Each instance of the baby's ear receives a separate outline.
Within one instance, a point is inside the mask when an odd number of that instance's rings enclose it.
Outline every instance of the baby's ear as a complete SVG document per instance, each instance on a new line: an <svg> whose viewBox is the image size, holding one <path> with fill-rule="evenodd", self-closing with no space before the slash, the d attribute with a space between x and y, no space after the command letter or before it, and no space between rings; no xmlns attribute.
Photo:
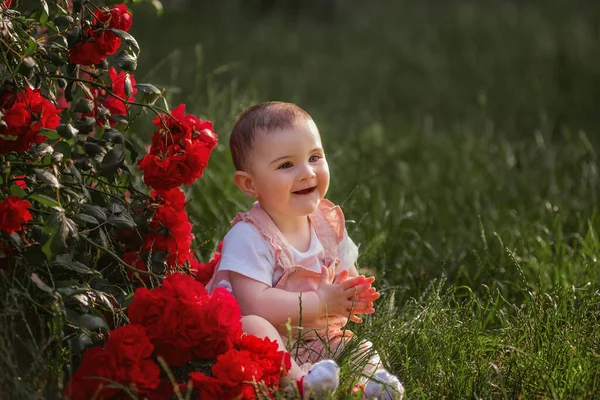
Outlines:
<svg viewBox="0 0 600 400"><path fill-rule="evenodd" d="M251 197L257 198L258 194L255 189L253 180L252 176L248 173L244 171L236 171L233 176L234 182L239 189L246 194Z"/></svg>

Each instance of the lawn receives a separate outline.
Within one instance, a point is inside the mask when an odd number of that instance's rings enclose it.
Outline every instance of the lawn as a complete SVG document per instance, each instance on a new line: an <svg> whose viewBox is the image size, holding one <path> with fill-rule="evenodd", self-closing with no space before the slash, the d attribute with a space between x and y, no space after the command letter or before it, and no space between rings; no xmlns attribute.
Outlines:
<svg viewBox="0 0 600 400"><path fill-rule="evenodd" d="M227 231L229 219L252 203L237 191L230 179L233 170L227 150L228 134L237 114L250 104L268 100L294 101L312 114L323 135L332 176L329 198L343 206L349 233L360 248L359 269L376 275L383 296L375 316L353 330L374 342L390 369L402 378L409 398L596 398L600 393L600 292L598 199L600 192L598 149L600 74L600 6L592 2L527 2L376 2L368 4L351 1L340 3L332 20L307 11L292 17L279 8L268 13L230 1L217 5L202 1L182 10L168 10L159 19L145 7L137 10L133 32L144 50L136 78L170 88L172 103L185 102L189 109L214 121L221 140L200 183L191 189L190 208L201 253L206 257Z"/></svg>

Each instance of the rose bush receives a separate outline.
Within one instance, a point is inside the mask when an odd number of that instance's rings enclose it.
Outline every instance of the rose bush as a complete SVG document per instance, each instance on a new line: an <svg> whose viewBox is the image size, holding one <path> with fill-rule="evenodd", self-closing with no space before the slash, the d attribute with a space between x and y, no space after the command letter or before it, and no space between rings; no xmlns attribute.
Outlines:
<svg viewBox="0 0 600 400"><path fill-rule="evenodd" d="M39 10L14 10L15 2L0 2L0 28L2 60L0 73L0 301L4 308L2 329L3 363L13 372L0 375L0 389L16 398L30 398L33 392L44 398L139 398L162 399L187 390L187 383L193 376L196 393L221 393L222 398L250 395L256 389L251 380L274 389L289 363L273 344L242 337L239 308L233 297L222 289L208 295L204 287L219 260L218 252L206 264L198 260L182 185L190 185L201 177L219 140L211 123L187 112L184 103L170 110L160 88L136 81L134 74L141 49L129 31L134 20L126 4L101 4L79 0L52 2L41 0ZM140 159L130 137L145 137L131 121L149 115L155 127L148 152ZM240 374L235 359L253 368ZM175 381L168 379L168 368L175 373ZM216 382L227 375L223 388Z"/></svg>

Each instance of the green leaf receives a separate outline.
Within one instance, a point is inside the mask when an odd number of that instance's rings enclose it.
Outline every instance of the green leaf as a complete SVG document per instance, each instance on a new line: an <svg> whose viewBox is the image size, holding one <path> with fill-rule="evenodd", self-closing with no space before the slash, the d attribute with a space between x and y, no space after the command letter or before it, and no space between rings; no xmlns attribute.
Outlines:
<svg viewBox="0 0 600 400"><path fill-rule="evenodd" d="M55 25L62 28L66 27L71 25L74 21L72 17L68 15L58 15L54 20Z"/></svg>
<svg viewBox="0 0 600 400"><path fill-rule="evenodd" d="M36 51L38 47L38 44L34 38L30 36L27 43L28 43L28 46L26 50L25 51L24 56L27 57L33 55Z"/></svg>
<svg viewBox="0 0 600 400"><path fill-rule="evenodd" d="M113 128L110 128L105 130L101 138L112 143L117 144L121 144L125 142L124 136L121 132Z"/></svg>
<svg viewBox="0 0 600 400"><path fill-rule="evenodd" d="M36 273L32 273L31 278L31 280L35 283L38 288L45 292L49 293L53 293L53 289L42 281Z"/></svg>
<svg viewBox="0 0 600 400"><path fill-rule="evenodd" d="M48 5L46 1L47 0L40 0L40 2L44 11L46 15L46 19L49 14L49 10Z"/></svg>
<svg viewBox="0 0 600 400"><path fill-rule="evenodd" d="M83 292L85 289L76 286L74 287L60 287L55 290L60 293L62 295L68 297L70 297L76 294Z"/></svg>
<svg viewBox="0 0 600 400"><path fill-rule="evenodd" d="M66 218L66 223L69 233L69 237L71 237L75 239L79 239L79 233L77 224L71 219L70 218Z"/></svg>
<svg viewBox="0 0 600 400"><path fill-rule="evenodd" d="M99 206L95 205L86 204L82 204L81 207L86 213L101 221L105 221L107 218L107 216L103 208Z"/></svg>
<svg viewBox="0 0 600 400"><path fill-rule="evenodd" d="M110 243L106 234L101 228L98 232L99 232L99 238L101 243L103 247L108 248L109 248L110 244Z"/></svg>
<svg viewBox="0 0 600 400"><path fill-rule="evenodd" d="M108 210L114 214L123 212L127 209L125 207L119 204L111 202L110 202L106 204L107 211Z"/></svg>
<svg viewBox="0 0 600 400"><path fill-rule="evenodd" d="M34 193L29 196L29 198L34 200L44 205L57 209L57 210L62 209L59 204L56 200L48 196L42 194Z"/></svg>
<svg viewBox="0 0 600 400"><path fill-rule="evenodd" d="M120 214L114 214L110 216L107 222L111 225L120 228L133 228L137 226L135 222L128 213L124 212Z"/></svg>
<svg viewBox="0 0 600 400"><path fill-rule="evenodd" d="M105 331L109 331L110 329L103 317L98 316L94 316L89 314L84 314L79 316L77 320L77 325L91 331L95 331L96 330L101 329Z"/></svg>
<svg viewBox="0 0 600 400"><path fill-rule="evenodd" d="M72 162L69 166L71 173L80 183L82 181L82 177L81 174L77 168Z"/></svg>
<svg viewBox="0 0 600 400"><path fill-rule="evenodd" d="M71 145L68 143L64 141L60 141L54 145L54 148L55 152L59 152L59 153L63 154L64 158L67 159L71 158Z"/></svg>
<svg viewBox="0 0 600 400"><path fill-rule="evenodd" d="M98 225L99 223L97 219L90 215L86 214L80 214L82 213L75 215L73 218L80 220L93 225Z"/></svg>
<svg viewBox="0 0 600 400"><path fill-rule="evenodd" d="M51 173L50 171L46 170L36 170L36 177L51 187L56 189L61 187L61 185L56 176Z"/></svg>
<svg viewBox="0 0 600 400"><path fill-rule="evenodd" d="M109 176L115 173L122 164L125 158L125 154L123 150L112 149L103 159L101 164L99 167L99 173L105 176Z"/></svg>
<svg viewBox="0 0 600 400"><path fill-rule="evenodd" d="M135 53L135 54L139 56L140 50L139 46L135 38L130 34L129 33L122 30L116 29L111 29L112 30L116 36L124 40L128 45Z"/></svg>
<svg viewBox="0 0 600 400"><path fill-rule="evenodd" d="M152 104L162 95L162 91L153 85L149 84L141 83L135 86L139 93L143 94L142 95L140 101L146 104Z"/></svg>
<svg viewBox="0 0 600 400"><path fill-rule="evenodd" d="M128 53L127 51L121 50L114 58L115 63L123 70L127 72L134 72L137 67L137 61L136 57Z"/></svg>
<svg viewBox="0 0 600 400"><path fill-rule="evenodd" d="M58 219L58 223L56 228L56 232L51 236L50 241L50 249L53 254L58 254L62 253L66 250L67 246L66 241L69 236L69 228L67 224L67 220L65 214L61 213Z"/></svg>
<svg viewBox="0 0 600 400"><path fill-rule="evenodd" d="M90 336L83 332L74 337L69 340L71 350L71 354L78 354L82 352L88 348L93 346L93 342Z"/></svg>
<svg viewBox="0 0 600 400"><path fill-rule="evenodd" d="M73 110L75 112L84 113L88 113L93 111L94 107L94 102L91 100L87 98L80 98L75 104Z"/></svg>
<svg viewBox="0 0 600 400"><path fill-rule="evenodd" d="M161 16L163 12L163 6L160 0L152 0L151 2L158 16Z"/></svg>
<svg viewBox="0 0 600 400"><path fill-rule="evenodd" d="M96 121L97 120L93 117L87 116L81 118L75 122L75 129L77 129L78 130L80 134L87 134L91 132L94 128Z"/></svg>
<svg viewBox="0 0 600 400"><path fill-rule="evenodd" d="M40 130L40 134L50 139L58 139L60 136L56 130L52 130L43 128Z"/></svg>
<svg viewBox="0 0 600 400"><path fill-rule="evenodd" d="M24 198L28 195L27 194L24 189L17 185L18 184L12 184L9 189L9 193L14 196L16 196L20 198Z"/></svg>
<svg viewBox="0 0 600 400"><path fill-rule="evenodd" d="M106 149L100 145L94 142L89 141L85 141L83 145L86 153L88 156L92 157L97 160L100 161L102 160L106 153Z"/></svg>
<svg viewBox="0 0 600 400"><path fill-rule="evenodd" d="M98 272L91 269L82 263L77 261L73 261L70 255L66 254L62 254L57 256L54 262L52 262L52 266L57 266L74 271L79 273L86 274L98 274Z"/></svg>
<svg viewBox="0 0 600 400"><path fill-rule="evenodd" d="M70 124L61 124L57 127L57 131L60 136L68 140L69 139L73 138L78 132L79 131Z"/></svg>

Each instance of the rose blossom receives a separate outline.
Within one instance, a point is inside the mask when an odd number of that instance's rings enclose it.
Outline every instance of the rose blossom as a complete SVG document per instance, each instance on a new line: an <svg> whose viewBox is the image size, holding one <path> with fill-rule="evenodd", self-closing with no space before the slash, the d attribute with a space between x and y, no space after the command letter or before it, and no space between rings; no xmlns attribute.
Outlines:
<svg viewBox="0 0 600 400"><path fill-rule="evenodd" d="M7 136L14 136L16 140L11 140L0 138L0 154L6 154L12 151L26 152L33 143L41 143L47 139L44 135L38 135L42 128L53 130L60 124L60 118L58 114L61 110L56 108L51 102L43 97L39 89L32 90L28 86L24 92L18 92L14 102L4 113L3 119L6 124L6 128L0 129L0 134Z"/></svg>
<svg viewBox="0 0 600 400"><path fill-rule="evenodd" d="M189 185L202 176L202 172L207 165L211 153L218 142L210 121L203 121L190 114L185 114L185 105L181 104L168 115L161 114L152 121L159 129L154 133L149 153L139 163L140 168L144 173L144 182L155 189L165 191L181 185Z"/></svg>
<svg viewBox="0 0 600 400"><path fill-rule="evenodd" d="M121 44L121 40L117 35L109 29L119 29L125 31L130 29L132 22L132 18L125 5L121 4L109 10L97 10L94 14L95 17L93 26L86 29L82 40L77 43L69 52L69 61L74 64L89 65L98 64L109 55L115 54Z"/></svg>
<svg viewBox="0 0 600 400"><path fill-rule="evenodd" d="M23 200L16 196L10 196L0 203L0 230L9 234L15 232L22 230L22 225L26 223L33 218L28 209L31 205L30 201Z"/></svg>
<svg viewBox="0 0 600 400"><path fill-rule="evenodd" d="M95 347L87 350L84 354L82 363L71 379L67 386L66 397L72 399L109 398L118 393L120 389L106 387L111 383L107 379L128 387L138 393L145 393L157 388L160 382L160 369L150 358L154 348L146 334L146 330L140 325L130 324L112 331L103 348ZM97 377L105 379L96 379L91 377Z"/></svg>

